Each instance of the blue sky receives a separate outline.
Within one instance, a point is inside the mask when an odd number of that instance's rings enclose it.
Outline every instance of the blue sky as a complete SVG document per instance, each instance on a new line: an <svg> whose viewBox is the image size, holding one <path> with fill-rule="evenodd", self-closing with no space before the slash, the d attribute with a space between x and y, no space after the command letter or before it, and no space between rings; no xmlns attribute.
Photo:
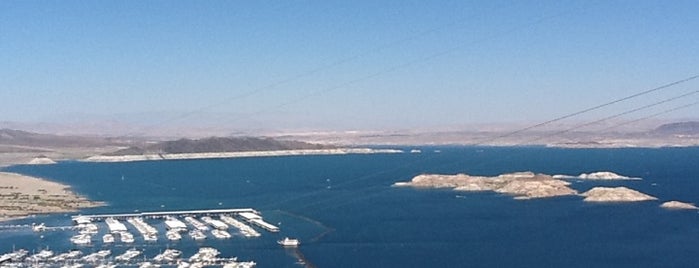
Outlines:
<svg viewBox="0 0 699 268"><path fill-rule="evenodd" d="M278 126L290 129L378 129L455 126L491 122L539 122L691 76L699 73L698 1L14 1L0 1L0 121L36 122L69 120L82 117L107 118L161 114L153 121L166 121L170 124L186 124L194 118L209 116L213 123L239 125L240 129ZM582 116L576 120L592 120L697 90L698 79ZM698 94L627 116L629 120L699 100ZM663 116L671 118L687 118L699 116L699 104Z"/></svg>

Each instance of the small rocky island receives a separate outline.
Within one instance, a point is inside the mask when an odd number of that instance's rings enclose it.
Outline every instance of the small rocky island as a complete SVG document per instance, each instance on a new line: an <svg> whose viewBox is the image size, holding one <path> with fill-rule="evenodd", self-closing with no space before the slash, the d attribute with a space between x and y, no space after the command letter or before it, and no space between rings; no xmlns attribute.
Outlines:
<svg viewBox="0 0 699 268"><path fill-rule="evenodd" d="M585 196L584 201L591 202L635 202L642 201L657 200L657 198L625 187L594 187L588 191L581 194L581 196Z"/></svg>
<svg viewBox="0 0 699 268"><path fill-rule="evenodd" d="M667 201L669 202L664 202L661 206L662 208L673 209L690 209L695 210L699 209L699 207L695 206L694 204L677 201Z"/></svg>
<svg viewBox="0 0 699 268"><path fill-rule="evenodd" d="M526 199L573 195L577 194L577 191L569 187L570 183L562 180L554 179L551 175L537 174L530 172L518 172L516 173L505 174L494 177L472 176L464 174L450 175L441 175L425 174L416 176L409 182L399 182L394 184L394 186L403 186L433 188L451 188L458 191L492 191L512 195L517 199Z"/></svg>
<svg viewBox="0 0 699 268"><path fill-rule="evenodd" d="M516 199L525 199L544 198L560 196L578 195L577 191L569 187L570 183L558 177L530 172L517 172L493 177L475 176L464 174L449 175L427 174L418 175L408 182L397 182L393 186L402 186L424 188L450 188L457 191L492 191L512 195ZM625 187L608 188L604 187L596 187L580 195L585 197L584 201L595 202L631 202L651 200L656 200L656 198ZM608 174L600 174L604 177L629 178L610 173Z"/></svg>
<svg viewBox="0 0 699 268"><path fill-rule="evenodd" d="M553 177L557 179L573 179L594 180L641 180L641 178L637 178L629 177L617 174L612 172L606 171L600 171L602 172L584 173L577 176L561 175L554 175Z"/></svg>

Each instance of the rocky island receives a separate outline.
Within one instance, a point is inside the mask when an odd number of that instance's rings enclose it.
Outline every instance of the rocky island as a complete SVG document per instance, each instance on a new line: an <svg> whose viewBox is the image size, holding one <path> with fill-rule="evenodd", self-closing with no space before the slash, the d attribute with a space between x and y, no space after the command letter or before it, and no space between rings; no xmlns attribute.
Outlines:
<svg viewBox="0 0 699 268"><path fill-rule="evenodd" d="M577 191L569 187L570 183L562 180L554 179L552 176L544 174L537 174L530 172L519 172L515 173L505 174L494 177L472 176L464 174L450 175L434 175L428 174L418 175L408 182L397 182L393 186L404 186L434 188L451 188L458 191L492 191L511 195L518 199L525 199L542 198L559 196L576 195Z"/></svg>
<svg viewBox="0 0 699 268"><path fill-rule="evenodd" d="M670 209L690 209L695 210L699 209L698 207L693 204L677 201L667 201L669 202L665 202L659 207Z"/></svg>
<svg viewBox="0 0 699 268"><path fill-rule="evenodd" d="M36 214L55 213L75 212L82 208L97 207L105 204L91 201L70 191L68 186L58 183L13 173L0 172L0 221L14 219Z"/></svg>
<svg viewBox="0 0 699 268"><path fill-rule="evenodd" d="M635 202L642 201L657 200L657 198L625 187L595 187L580 195L585 197L583 201L590 202Z"/></svg>

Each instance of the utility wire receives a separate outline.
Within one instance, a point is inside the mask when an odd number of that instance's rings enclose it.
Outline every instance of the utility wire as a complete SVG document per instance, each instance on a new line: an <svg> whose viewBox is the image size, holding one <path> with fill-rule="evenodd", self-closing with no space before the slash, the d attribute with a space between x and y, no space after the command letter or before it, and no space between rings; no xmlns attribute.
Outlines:
<svg viewBox="0 0 699 268"><path fill-rule="evenodd" d="M662 111L648 116L629 121L625 122L605 128L599 131L602 132L607 131L612 129L631 124L646 120L665 114L690 107L699 104L699 101L691 103L690 103Z"/></svg>
<svg viewBox="0 0 699 268"><path fill-rule="evenodd" d="M556 136L578 129L603 122L612 119L643 110L690 96L699 93L699 89L684 94L669 98L619 113L590 122L577 125L573 127L531 140L515 144L514 146L524 145L539 140ZM407 168L416 164L423 163L436 157L436 154L415 162L410 162L379 172L372 173L353 180L346 181L334 186L344 186L373 178L379 175ZM303 207L308 208L320 205L328 202L333 203L328 207L323 208L325 209L334 208L358 201L354 199L342 202L337 202L333 200L342 200L342 195L336 195L327 200L320 200L310 203L305 203ZM363 200L386 191L391 188L378 188L375 187L364 189L365 193L361 196ZM674 111L682 108L686 108L699 103L699 101L691 104L685 105L668 110L666 112ZM316 191L298 197L293 200L297 200L320 193ZM516 156L511 154L497 160L511 159ZM638 93L621 99L629 99L633 97L638 97L640 93ZM678 85L677 81L669 84L662 87ZM476 166L482 166L488 163L482 162ZM450 165L459 161L457 161L447 163ZM580 114L585 113L581 111L576 113ZM473 168L474 164L469 167ZM645 91L650 93L649 90ZM538 124L543 126L544 124ZM687 80L685 79L679 81Z"/></svg>
<svg viewBox="0 0 699 268"><path fill-rule="evenodd" d="M530 130L580 115L625 101L638 97L662 90L684 83L691 81L699 77L699 74L666 84L634 94L620 98L598 105L587 108L571 113L546 121L510 132L490 138L475 144L476 145L482 145L497 140L508 137Z"/></svg>
<svg viewBox="0 0 699 268"><path fill-rule="evenodd" d="M643 110L659 105L690 96L694 94L699 93L699 90L695 90L681 95L666 99L636 108L632 109L619 113L600 119L586 123L581 124L555 133L537 138L528 142L536 141L554 136L557 136L575 130L588 126L593 125L612 119Z"/></svg>

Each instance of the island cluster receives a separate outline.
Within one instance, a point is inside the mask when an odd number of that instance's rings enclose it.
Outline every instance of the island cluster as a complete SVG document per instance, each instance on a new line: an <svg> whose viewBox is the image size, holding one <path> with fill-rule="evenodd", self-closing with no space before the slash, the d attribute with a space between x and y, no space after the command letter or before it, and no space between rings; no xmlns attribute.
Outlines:
<svg viewBox="0 0 699 268"><path fill-rule="evenodd" d="M585 202L633 202L659 200L655 197L626 187L595 187L581 193L570 187L570 180L640 180L641 178L628 177L605 171L586 174L581 174L577 176L536 174L532 172L517 172L492 177L482 176L475 176L464 174L449 175L437 174L423 174L415 176L410 182L395 182L394 186L402 186L422 188L450 188L456 191L476 192L483 191L491 191L511 195L516 199L524 199L545 198L563 196L581 196ZM685 209L698 209L694 204L677 201L669 201L662 204L662 208Z"/></svg>

